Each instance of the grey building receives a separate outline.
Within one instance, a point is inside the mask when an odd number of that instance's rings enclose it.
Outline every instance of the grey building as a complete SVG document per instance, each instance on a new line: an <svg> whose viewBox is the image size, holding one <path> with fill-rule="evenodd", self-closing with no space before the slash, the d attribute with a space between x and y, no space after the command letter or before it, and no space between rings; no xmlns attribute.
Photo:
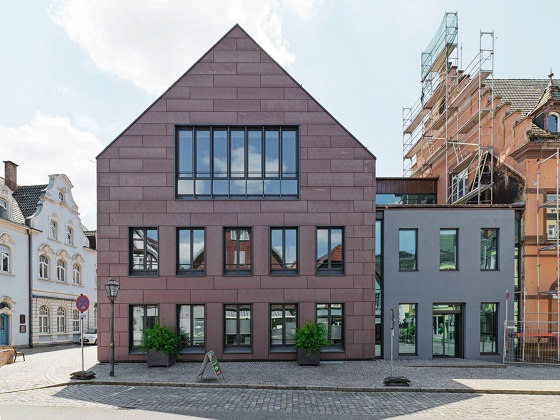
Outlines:
<svg viewBox="0 0 560 420"><path fill-rule="evenodd" d="M513 299L506 300L506 291L514 291L514 265L518 263L516 257L516 238L515 231L518 227L516 209L510 206L503 206L390 205L377 208L376 234L377 274L377 299L379 323L376 354L380 355L382 347L384 358L390 358L391 320L391 308L394 312L394 357L428 359L439 357L453 357L497 361L502 359L504 324L507 306L508 319L513 319Z"/></svg>

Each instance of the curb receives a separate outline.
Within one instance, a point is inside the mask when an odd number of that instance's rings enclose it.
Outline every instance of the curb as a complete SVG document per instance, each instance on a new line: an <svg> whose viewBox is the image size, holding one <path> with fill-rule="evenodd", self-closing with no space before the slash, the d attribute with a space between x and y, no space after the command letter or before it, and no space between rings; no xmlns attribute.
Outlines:
<svg viewBox="0 0 560 420"><path fill-rule="evenodd" d="M54 384L1 392L0 395L21 392L60 387L79 385L118 386L157 387L194 388L235 389L243 389L291 391L311 391L334 392L377 393L431 393L454 394L495 394L518 395L549 395L560 396L560 390L527 390L497 389L457 388L432 388L410 387L355 387L333 386L305 385L243 384L206 383L150 382L110 381L95 380L88 381L76 380Z"/></svg>
<svg viewBox="0 0 560 420"><path fill-rule="evenodd" d="M182 383L168 382L164 383L154 382L103 381L74 381L48 387L74 385L99 385L104 386L113 385L128 386L161 387L196 388L239 389L257 389L280 390L284 391L289 390L295 391L352 392L386 393L391 392L426 393L472 394L501 394L524 395L553 395L560 396L560 390L531 390L491 389L463 388L432 388L410 387L355 387L333 386L303 385L244 384L206 383Z"/></svg>

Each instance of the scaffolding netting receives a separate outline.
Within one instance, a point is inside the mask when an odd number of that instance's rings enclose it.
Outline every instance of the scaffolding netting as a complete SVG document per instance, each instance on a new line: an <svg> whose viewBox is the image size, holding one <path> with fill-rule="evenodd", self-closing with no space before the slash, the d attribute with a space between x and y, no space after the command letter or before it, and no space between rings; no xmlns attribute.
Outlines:
<svg viewBox="0 0 560 420"><path fill-rule="evenodd" d="M447 49L448 52L457 39L458 29L458 17L457 13L445 13L443 20L430 43L421 55L421 80L424 81L430 72L433 65L444 49Z"/></svg>

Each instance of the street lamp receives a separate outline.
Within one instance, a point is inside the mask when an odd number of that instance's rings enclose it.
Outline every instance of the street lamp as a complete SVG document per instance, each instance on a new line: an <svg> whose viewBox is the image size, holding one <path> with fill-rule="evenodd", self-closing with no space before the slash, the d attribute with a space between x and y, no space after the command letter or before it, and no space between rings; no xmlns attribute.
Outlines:
<svg viewBox="0 0 560 420"><path fill-rule="evenodd" d="M111 304L111 324L110 331L111 335L110 340L110 376L114 376L114 302L116 299L120 288L120 284L113 278L110 278L108 282L104 286L109 300Z"/></svg>

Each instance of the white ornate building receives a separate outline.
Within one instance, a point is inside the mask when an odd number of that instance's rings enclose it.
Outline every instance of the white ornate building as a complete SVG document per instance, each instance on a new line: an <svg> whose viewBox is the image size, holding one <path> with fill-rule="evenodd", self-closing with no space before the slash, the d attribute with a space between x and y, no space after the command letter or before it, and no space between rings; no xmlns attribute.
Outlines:
<svg viewBox="0 0 560 420"><path fill-rule="evenodd" d="M5 164L5 179L0 178L0 344L22 345L77 341L79 330L79 313L74 303L78 296L84 293L90 300L90 309L85 312L84 329L96 327L96 269L95 232L86 230L81 223L77 206L71 192L73 186L65 174L50 175L48 185L17 186L17 166L8 160Z"/></svg>

